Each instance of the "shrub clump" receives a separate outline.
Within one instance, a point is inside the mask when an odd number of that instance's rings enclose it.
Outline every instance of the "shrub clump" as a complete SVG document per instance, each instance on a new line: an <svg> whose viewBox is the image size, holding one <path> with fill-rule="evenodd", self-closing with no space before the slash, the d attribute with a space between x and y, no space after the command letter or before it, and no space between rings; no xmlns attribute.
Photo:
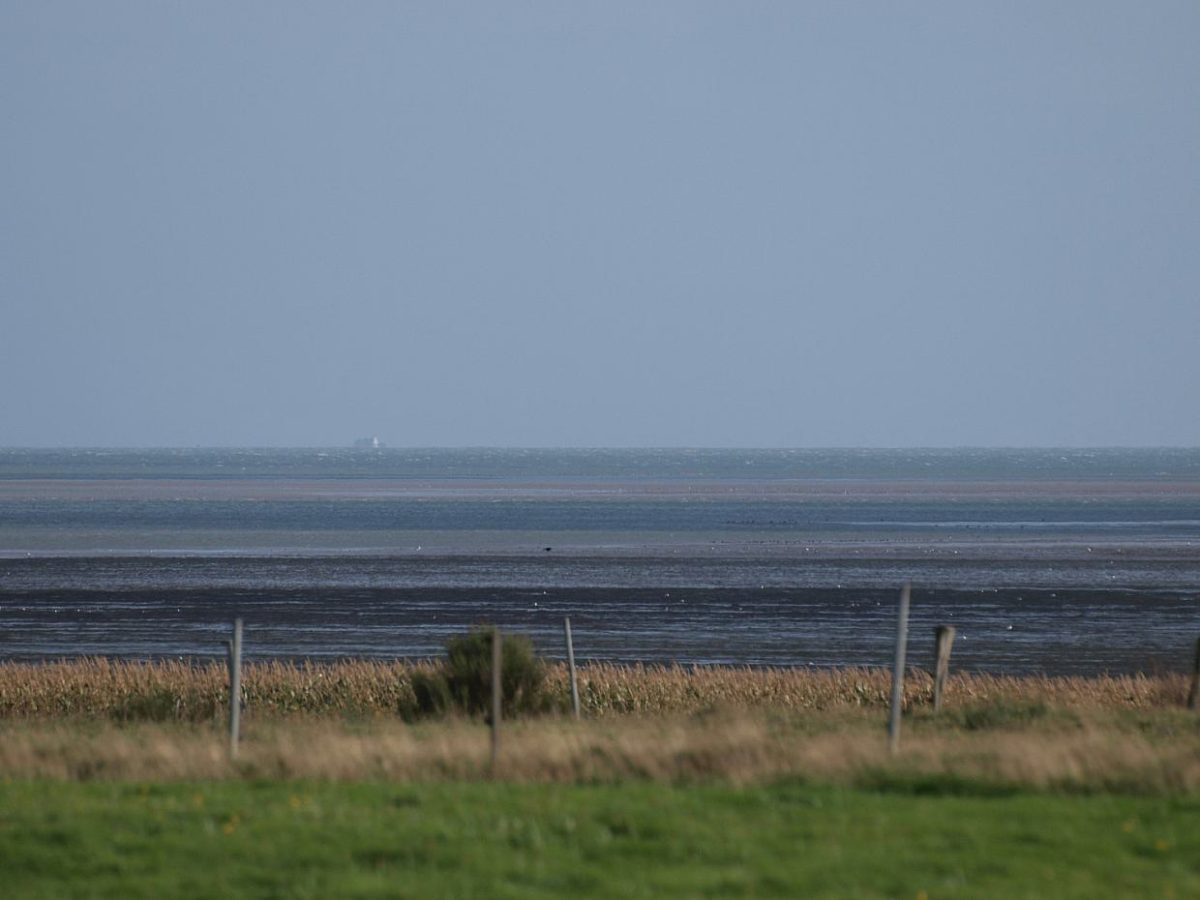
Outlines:
<svg viewBox="0 0 1200 900"><path fill-rule="evenodd" d="M492 644L495 631L489 627L475 627L466 634L452 637L446 642L447 657L434 671L414 671L412 685L418 715L443 715L450 712L491 716ZM553 699L547 691L545 665L537 656L531 639L527 635L503 634L501 646L502 715L506 717L545 712L553 706Z"/></svg>

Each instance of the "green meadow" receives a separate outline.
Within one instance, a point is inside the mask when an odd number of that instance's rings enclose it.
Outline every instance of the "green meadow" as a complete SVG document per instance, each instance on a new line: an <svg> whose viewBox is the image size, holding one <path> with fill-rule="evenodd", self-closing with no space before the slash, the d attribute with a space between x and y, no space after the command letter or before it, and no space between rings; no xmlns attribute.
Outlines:
<svg viewBox="0 0 1200 900"><path fill-rule="evenodd" d="M998 897L1200 897L1200 797L1004 790L954 778L894 779L872 787L839 787L791 781L745 787L631 782L604 785L455 782L419 784L312 781L91 782L13 781L0 785L0 883L5 897L418 897L426 898L681 897L993 898Z"/></svg>

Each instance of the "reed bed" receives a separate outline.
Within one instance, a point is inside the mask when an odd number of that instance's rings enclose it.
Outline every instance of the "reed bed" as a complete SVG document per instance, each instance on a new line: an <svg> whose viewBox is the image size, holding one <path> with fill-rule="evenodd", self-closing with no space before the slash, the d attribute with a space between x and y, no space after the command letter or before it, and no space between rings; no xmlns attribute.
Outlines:
<svg viewBox="0 0 1200 900"><path fill-rule="evenodd" d="M616 665L592 662L579 668L581 700L586 718L687 715L724 709L805 712L886 708L889 701L891 676L885 669L754 668L715 666ZM0 662L0 719L103 718L124 722L151 721L205 722L224 716L229 704L227 671L224 663L172 661L138 662L92 658L38 663ZM351 660L331 663L255 662L243 666L243 689L247 715L256 718L293 717L412 718L417 710L412 685L414 672L432 672L433 662ZM1182 706L1187 692L1187 678L1179 674L1081 677L1003 676L959 672L951 676L945 701L947 709L992 704L1039 704L1062 709L1156 710ZM924 670L911 669L906 680L905 706L910 711L929 706L932 698L932 680ZM549 664L546 684L559 710L567 710L569 691L565 665Z"/></svg>

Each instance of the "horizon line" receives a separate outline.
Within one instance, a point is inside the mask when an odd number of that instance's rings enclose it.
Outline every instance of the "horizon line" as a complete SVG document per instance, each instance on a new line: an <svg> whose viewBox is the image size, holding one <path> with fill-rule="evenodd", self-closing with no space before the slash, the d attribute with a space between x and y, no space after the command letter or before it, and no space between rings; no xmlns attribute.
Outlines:
<svg viewBox="0 0 1200 900"><path fill-rule="evenodd" d="M1200 450L1200 445L1174 444L933 444L887 445L818 444L806 445L672 445L630 444L594 445L580 444L542 445L488 444L436 444L392 445L385 442L378 447L357 447L352 444L72 444L47 445L27 444L0 444L0 451L230 451L235 450L272 451L308 451L357 450L362 452L397 451L517 451L574 452L597 451L689 452L698 451L729 452L867 451L893 452L904 451L1070 451L1154 450Z"/></svg>

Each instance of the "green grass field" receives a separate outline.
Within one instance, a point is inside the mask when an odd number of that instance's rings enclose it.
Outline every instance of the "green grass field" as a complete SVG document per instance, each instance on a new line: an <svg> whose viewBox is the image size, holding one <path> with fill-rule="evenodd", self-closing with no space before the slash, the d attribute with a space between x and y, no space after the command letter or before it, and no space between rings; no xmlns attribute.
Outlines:
<svg viewBox="0 0 1200 900"><path fill-rule="evenodd" d="M0 785L0 892L5 897L559 897L568 896L669 897L1193 897L1200 896L1200 798L1002 791L954 779L898 781L875 789L787 783L740 788L727 785L685 786L632 782L615 785L524 785L459 782L429 784L242 781L167 783L14 781Z"/></svg>

